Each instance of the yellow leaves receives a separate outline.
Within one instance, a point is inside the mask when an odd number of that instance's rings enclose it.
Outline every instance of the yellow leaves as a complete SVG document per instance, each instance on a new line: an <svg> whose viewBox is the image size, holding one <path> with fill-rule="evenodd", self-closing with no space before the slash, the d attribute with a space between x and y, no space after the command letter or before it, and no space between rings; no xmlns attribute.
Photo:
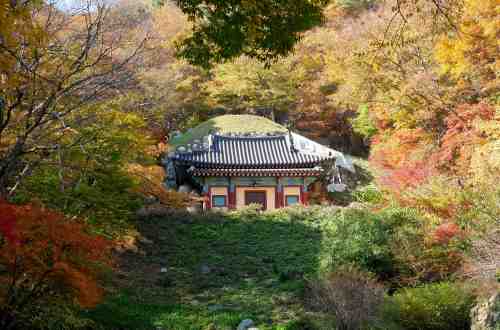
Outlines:
<svg viewBox="0 0 500 330"><path fill-rule="evenodd" d="M188 195L174 191L167 190L163 184L165 180L165 170L159 166L145 166L138 164L129 164L126 171L140 183L136 186L137 192L144 196L149 197L154 196L161 204L174 209L184 208L188 203Z"/></svg>
<svg viewBox="0 0 500 330"><path fill-rule="evenodd" d="M500 3L496 0L466 0L464 3L464 10L458 24L458 30L456 34L444 36L437 43L435 49L435 58L441 65L441 74L449 74L456 79L464 75L473 75L484 74L491 80L491 76L487 73L494 73L498 67L500 31Z"/></svg>
<svg viewBox="0 0 500 330"><path fill-rule="evenodd" d="M31 46L35 44L38 48L46 42L43 30L33 20L30 14L34 6L30 1L28 5L12 5L13 1L7 0L0 0L0 38L2 46L0 50L0 88L15 87L22 84L22 77L18 75L18 67L22 65L18 59L20 52L27 58L36 56Z"/></svg>
<svg viewBox="0 0 500 330"><path fill-rule="evenodd" d="M161 46L168 49L173 48L175 40L179 38L182 35L187 33L189 27L186 16L175 6L168 3L166 5L157 7L153 12L153 24L154 28L153 30L156 35L156 39L160 42Z"/></svg>
<svg viewBox="0 0 500 330"><path fill-rule="evenodd" d="M437 61L441 64L441 73L446 74L448 73L455 77L458 77L469 70L471 65L467 61L465 56L468 45L463 40L452 40L448 37L443 37L437 44L435 48L435 57Z"/></svg>
<svg viewBox="0 0 500 330"><path fill-rule="evenodd" d="M471 179L474 183L483 182L487 182L491 181L492 173L500 173L500 140L494 140L483 145L477 147L471 158L471 173L472 175Z"/></svg>

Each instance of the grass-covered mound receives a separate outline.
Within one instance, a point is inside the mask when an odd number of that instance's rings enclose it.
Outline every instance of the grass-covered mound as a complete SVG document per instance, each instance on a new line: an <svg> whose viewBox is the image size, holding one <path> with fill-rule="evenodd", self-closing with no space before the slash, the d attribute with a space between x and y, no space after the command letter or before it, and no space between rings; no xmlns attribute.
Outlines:
<svg viewBox="0 0 500 330"><path fill-rule="evenodd" d="M276 133L278 132L283 133L287 131L286 128L264 117L251 115L223 115L208 120L180 135L175 137L169 142L171 146L176 146L190 143L196 139L201 139L205 136L214 133Z"/></svg>

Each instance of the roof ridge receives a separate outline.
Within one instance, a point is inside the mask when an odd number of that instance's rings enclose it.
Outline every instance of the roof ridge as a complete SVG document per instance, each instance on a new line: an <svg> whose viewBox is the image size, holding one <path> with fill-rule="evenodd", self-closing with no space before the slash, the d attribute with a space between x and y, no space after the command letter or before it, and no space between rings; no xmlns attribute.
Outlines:
<svg viewBox="0 0 500 330"><path fill-rule="evenodd" d="M260 134L250 135L246 133L236 134L235 133L225 134L215 133L217 134L212 134L214 138L225 139L243 140L260 139L275 139L284 138L286 135L286 133L278 133L270 135L271 134Z"/></svg>

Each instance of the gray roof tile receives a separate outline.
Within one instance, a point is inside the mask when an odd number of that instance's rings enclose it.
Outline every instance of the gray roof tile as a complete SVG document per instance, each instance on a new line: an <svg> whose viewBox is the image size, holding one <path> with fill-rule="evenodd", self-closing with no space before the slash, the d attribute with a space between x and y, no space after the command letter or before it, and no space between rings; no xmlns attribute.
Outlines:
<svg viewBox="0 0 500 330"><path fill-rule="evenodd" d="M212 144L209 150L191 151L181 152L177 150L171 158L178 161L198 167L207 168L276 168L285 166L288 168L294 168L313 167L322 161L333 157L328 157L301 153L294 149L289 143L286 135L262 136L238 136L214 135Z"/></svg>

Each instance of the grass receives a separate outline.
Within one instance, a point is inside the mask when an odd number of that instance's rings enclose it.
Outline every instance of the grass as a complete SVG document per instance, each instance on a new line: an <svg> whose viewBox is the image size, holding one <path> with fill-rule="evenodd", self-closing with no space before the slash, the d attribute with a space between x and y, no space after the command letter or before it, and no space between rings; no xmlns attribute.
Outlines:
<svg viewBox="0 0 500 330"><path fill-rule="evenodd" d="M270 133L279 132L283 133L288 132L286 128L264 117L249 115L223 115L210 119L191 129L183 134L172 139L169 144L173 146L177 146L190 143L196 139L202 139L203 137L215 132L222 133L251 133L255 132L262 133Z"/></svg>
<svg viewBox="0 0 500 330"><path fill-rule="evenodd" d="M105 329L154 329L158 327L171 330L235 329L240 321L246 318L253 319L261 330L280 330L303 329L303 325L298 325L307 314L303 307L304 278L316 276L321 269L323 233L319 222L298 211L285 216L281 210L260 215L256 213L242 214L212 214L205 216L182 214L167 218L147 220L139 224L140 233L154 243L141 245L139 253L128 252L122 256L119 272L113 282L113 287L106 301L95 309L87 312L88 316ZM159 272L162 267L168 268L166 273Z"/></svg>

